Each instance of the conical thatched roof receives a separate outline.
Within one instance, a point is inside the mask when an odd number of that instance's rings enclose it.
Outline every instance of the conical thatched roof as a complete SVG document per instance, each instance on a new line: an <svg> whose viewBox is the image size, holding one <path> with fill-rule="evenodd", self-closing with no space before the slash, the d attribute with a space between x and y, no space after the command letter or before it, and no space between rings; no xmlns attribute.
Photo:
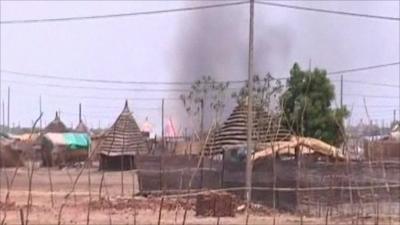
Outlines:
<svg viewBox="0 0 400 225"><path fill-rule="evenodd" d="M89 129L82 120L81 120L75 129L76 132L81 133L90 133L90 130Z"/></svg>
<svg viewBox="0 0 400 225"><path fill-rule="evenodd" d="M242 104L235 107L231 114L221 127L215 130L207 142L205 150L207 154L218 154L223 152L223 148L229 147L246 145L247 141L247 105ZM290 139L290 132L282 126L279 116L270 115L260 107L253 107L253 132L252 139L256 145L273 141L282 141Z"/></svg>
<svg viewBox="0 0 400 225"><path fill-rule="evenodd" d="M133 155L147 153L147 147L143 136L138 126L129 109L127 101L123 110L115 122L105 135L104 139L99 146L98 153L110 156Z"/></svg>
<svg viewBox="0 0 400 225"><path fill-rule="evenodd" d="M68 132L68 130L64 123L62 122L58 113L56 111L55 119L47 125L45 129L44 128L44 133L50 133L48 132L55 133L59 133Z"/></svg>
<svg viewBox="0 0 400 225"><path fill-rule="evenodd" d="M82 107L80 103L79 106L79 122L76 128L75 127L75 132L81 133L85 133L89 134L90 132L89 128L86 125L83 121L82 118Z"/></svg>

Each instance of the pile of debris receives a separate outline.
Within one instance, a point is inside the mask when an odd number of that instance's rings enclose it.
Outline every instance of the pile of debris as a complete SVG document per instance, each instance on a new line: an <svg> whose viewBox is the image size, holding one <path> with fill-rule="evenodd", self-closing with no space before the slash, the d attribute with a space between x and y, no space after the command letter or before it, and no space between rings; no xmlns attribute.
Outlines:
<svg viewBox="0 0 400 225"><path fill-rule="evenodd" d="M254 203L250 203L250 210L249 210L252 215L271 215L274 213L278 213L278 211L276 208L275 210L266 206L260 204ZM246 204L244 201L240 203L236 210L239 213L244 213L246 210Z"/></svg>
<svg viewBox="0 0 400 225"><path fill-rule="evenodd" d="M113 209L117 210L134 209L150 209L154 211L159 210L161 202L161 198L140 198L134 197L136 198L111 198L109 199L103 198L96 200L91 201L91 208L96 210ZM162 205L164 210L174 210L177 208L189 209L188 210L194 209L194 201L183 199L164 199Z"/></svg>
<svg viewBox="0 0 400 225"><path fill-rule="evenodd" d="M198 195L196 201L196 216L201 216L224 217L231 217L235 216L235 212L237 203L237 201L233 195L225 192L218 193L214 193L210 192L212 193L202 194Z"/></svg>

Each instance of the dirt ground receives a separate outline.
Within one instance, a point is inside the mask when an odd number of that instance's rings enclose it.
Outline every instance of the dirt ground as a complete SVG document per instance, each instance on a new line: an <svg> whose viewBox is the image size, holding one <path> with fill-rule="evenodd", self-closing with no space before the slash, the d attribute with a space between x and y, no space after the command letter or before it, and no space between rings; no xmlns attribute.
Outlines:
<svg viewBox="0 0 400 225"><path fill-rule="evenodd" d="M0 175L0 220L8 224L21 224L21 214L25 223L28 216L29 224L140 224L158 224L160 201L160 197L150 197L132 196L139 191L135 171L115 172L107 172L103 173L94 169L84 170L77 182L75 189L73 189L73 184L81 170L76 168L70 169L52 169L42 168L34 170L31 185L31 208L27 214L29 191L29 177L27 168L3 168ZM400 224L399 217L380 215L378 223L376 216L370 216L357 219L340 217L326 219L325 217L308 217L285 213L274 213L270 210L253 210L250 215L248 224L266 224L285 225L298 224L311 225L334 224ZM194 198L187 203L184 199L166 198L163 204L160 224L182 224L186 207L187 213L185 224L245 224L247 218L243 212L238 212L235 217L223 218L199 217L195 216L194 205ZM104 185L100 188L102 177ZM50 176L52 185L50 184Z"/></svg>

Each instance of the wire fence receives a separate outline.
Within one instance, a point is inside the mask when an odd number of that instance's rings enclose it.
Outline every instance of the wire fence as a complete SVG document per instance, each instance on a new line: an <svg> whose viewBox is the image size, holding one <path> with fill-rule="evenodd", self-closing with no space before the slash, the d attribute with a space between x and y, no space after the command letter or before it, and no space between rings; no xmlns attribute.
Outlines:
<svg viewBox="0 0 400 225"><path fill-rule="evenodd" d="M212 193L231 193L236 197L239 205L245 189L243 177L240 173L241 166L226 159L222 160L190 155L174 156L160 156L145 156L135 159L136 170L126 171L101 171L87 163L82 168L36 168L32 163L25 167L1 168L0 193L2 216L2 224L12 224L15 219L23 220L19 224L97 224L102 221L95 218L101 213L112 212L106 220L112 220L116 207L130 213L135 208L138 217L142 213L154 221L146 223L144 216L136 224L159 224L144 208L148 208L154 213L162 208L169 217L177 210L195 212L194 202L197 196ZM354 221L371 220L371 217L381 225L389 220L394 224L400 222L398 215L400 203L400 185L397 179L400 168L400 164L385 161L337 162L321 162L310 166L305 156L300 162L299 171L294 171L298 163L270 160L261 165L255 165L253 173L253 201L274 209L292 212L292 216L311 216L324 219L327 224L344 216ZM40 207L53 208L55 216L42 223L37 214L41 213ZM80 209L79 214L71 220L71 211L74 208ZM165 223L161 220L161 224L170 224L167 218ZM199 223L212 224L207 220ZM152 179L159 182L148 183ZM82 214L86 214L86 218L81 218ZM170 157L179 158L171 161ZM14 213L20 214L18 219ZM256 212L254 218L259 219ZM158 165L158 170L152 167Z"/></svg>

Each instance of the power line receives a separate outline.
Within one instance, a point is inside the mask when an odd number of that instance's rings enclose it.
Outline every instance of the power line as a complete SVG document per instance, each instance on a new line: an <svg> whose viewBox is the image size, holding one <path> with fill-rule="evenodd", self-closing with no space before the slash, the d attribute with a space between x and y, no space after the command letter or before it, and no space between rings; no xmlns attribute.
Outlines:
<svg viewBox="0 0 400 225"><path fill-rule="evenodd" d="M270 6L287 8L299 10L302 10L316 12L332 14L350 16L356 17L360 17L372 19L377 19L393 21L400 21L400 18L396 17L382 16L378 15L364 14L352 12L343 11L331 10L316 8L307 7L291 5L284 4L271 2L261 1L256 1L257 4L265 5Z"/></svg>
<svg viewBox="0 0 400 225"><path fill-rule="evenodd" d="M327 75L340 75L345 73L349 73L362 71L369 70L386 67L398 65L400 64L400 62L392 62L394 63L390 63L375 65L369 66L356 68L343 70L330 72L327 72Z"/></svg>
<svg viewBox="0 0 400 225"><path fill-rule="evenodd" d="M18 85L35 86L41 86L53 88L62 88L83 89L89 90L108 91L112 91L117 92L122 91L143 92L177 92L181 93L188 92L191 90L189 89L169 89L171 88L165 89L143 88L121 88L105 87L83 86L62 85L58 84L41 83L33 82L28 82L9 80L4 80L4 79L1 81L8 83L13 83ZM228 87L227 89L231 91L239 90L242 88L234 87Z"/></svg>
<svg viewBox="0 0 400 225"><path fill-rule="evenodd" d="M369 108L395 108L398 106L394 105L367 105L366 107ZM353 107L365 108L365 106L366 105L351 104L353 105L349 105Z"/></svg>
<svg viewBox="0 0 400 225"><path fill-rule="evenodd" d="M376 86L390 87L397 88L400 86L398 85L396 85L384 83L380 83L364 81L358 80L349 80L345 79L347 80L343 80L344 82L349 83L353 83L369 85ZM338 82L341 80L332 80Z"/></svg>
<svg viewBox="0 0 400 225"><path fill-rule="evenodd" d="M341 75L348 73L352 73L357 72L370 70L387 67L398 65L400 64L400 62L391 62L393 63L388 63L375 65L363 67L359 67L350 69L336 71L330 72L328 70L327 74L328 76L332 76ZM277 78L277 80L285 80L290 78L290 76L285 77ZM395 85L395 87L400 87L396 85ZM365 83L367 82L361 81ZM386 84L381 84L384 85ZM337 79L336 81L338 81Z"/></svg>
<svg viewBox="0 0 400 225"><path fill-rule="evenodd" d="M396 99L400 98L398 96L382 95L371 95L355 94L343 94L346 96L364 97L371 98L383 98Z"/></svg>
<svg viewBox="0 0 400 225"><path fill-rule="evenodd" d="M88 20L105 19L118 18L129 17L149 15L162 14L177 12L191 11L207 9L215 8L219 8L239 5L248 4L248 1L242 1L238 2L233 2L229 3L217 4L199 6L179 8L160 10L149 11L133 12L113 14L99 15L84 16L70 17L56 18L36 19L12 20L0 21L1 24L12 24L43 23L56 22L77 21Z"/></svg>
<svg viewBox="0 0 400 225"><path fill-rule="evenodd" d="M115 80L97 79L81 78L77 78L65 76L48 75L44 74L28 73L9 70L1 70L1 73L7 74L11 74L19 76L45 79L64 80L73 81L90 82L97 83L118 84L132 84L153 85L191 85L196 81L171 82L149 81L131 81ZM219 83L228 82L233 84L240 83L244 83L247 81L243 80L233 80L229 81L217 81L217 83Z"/></svg>
<svg viewBox="0 0 400 225"><path fill-rule="evenodd" d="M68 99L75 98L83 99L102 100L113 100L113 101L117 100L121 100L140 101L161 101L162 99L167 100L180 100L180 98L171 98L173 97L167 98L141 98L121 97L117 97L99 96L87 96L61 95L53 94L55 95L41 95L44 96L48 97L65 98L70 98Z"/></svg>
<svg viewBox="0 0 400 225"><path fill-rule="evenodd" d="M76 78L64 76L49 75L32 73L21 72L10 70L1 70L2 73L7 74L12 74L20 76L47 79L61 80L78 81L87 82L102 83L125 84L132 84L155 85L190 85L196 81L174 82L169 82L147 81L134 81L112 80L98 79L80 78ZM346 73L350 73L369 70L386 67L394 66L400 64L400 62L391 62L393 63L388 63L369 66L349 69L330 72L327 72L327 75L338 75ZM229 80L227 81L216 81L219 83L228 82L232 84L243 83L247 80ZM277 80L284 80L290 77L284 77L282 78L277 78Z"/></svg>
<svg viewBox="0 0 400 225"><path fill-rule="evenodd" d="M33 86L31 85L39 86L43 86L53 88L64 88L83 89L87 89L109 91L125 91L144 92L183 92L190 91L187 89L164 89L144 88L118 88L104 87L84 86L61 85L59 84L38 83L34 82L25 82L10 80L3 80L5 79L1 80L8 83L12 83L22 85Z"/></svg>
<svg viewBox="0 0 400 225"><path fill-rule="evenodd" d="M136 12L120 13L114 14L96 15L86 16L68 17L56 18L34 19L12 20L0 21L0 24L16 24L39 23L60 22L75 21L88 20L105 19L118 18L140 16L149 15L170 13L177 12L192 11L206 9L226 7L245 4L250 3L247 1L242 1L236 2L209 5L190 7L178 8L162 10L146 11ZM333 14L367 18L374 19L378 19L394 21L400 21L400 18L396 17L383 16L342 11L322 9L291 5L270 2L260 1L255 1L255 3L269 6L286 8L316 12Z"/></svg>

